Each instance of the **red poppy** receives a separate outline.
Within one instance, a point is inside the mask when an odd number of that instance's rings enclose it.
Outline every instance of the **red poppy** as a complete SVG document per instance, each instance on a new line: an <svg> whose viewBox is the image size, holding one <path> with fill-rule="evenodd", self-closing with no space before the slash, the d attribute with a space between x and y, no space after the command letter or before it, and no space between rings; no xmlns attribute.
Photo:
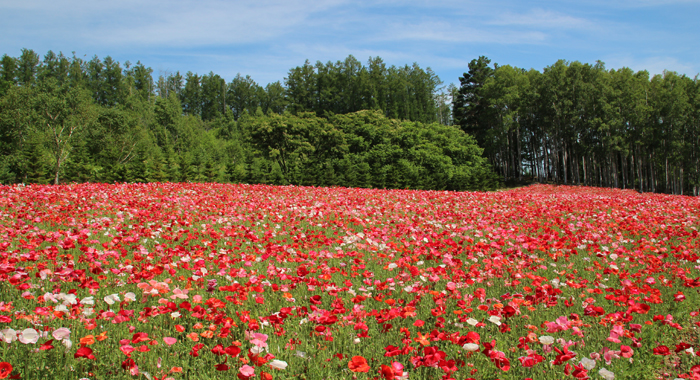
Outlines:
<svg viewBox="0 0 700 380"><path fill-rule="evenodd" d="M656 355L666 356L671 354L671 353L668 347L664 345L662 345L653 349L653 354Z"/></svg>
<svg viewBox="0 0 700 380"><path fill-rule="evenodd" d="M380 373L384 379L389 380L394 380L395 378L395 373L392 367L390 366L385 365L381 365L380 372Z"/></svg>
<svg viewBox="0 0 700 380"><path fill-rule="evenodd" d="M13 369L13 367L10 363L6 362L0 362L0 379L4 379L8 377L11 373Z"/></svg>
<svg viewBox="0 0 700 380"><path fill-rule="evenodd" d="M87 347L82 347L78 349L74 355L74 358L85 358L93 360L95 359L95 356L91 353L93 352L91 348Z"/></svg>
<svg viewBox="0 0 700 380"><path fill-rule="evenodd" d="M348 364L349 369L354 372L367 372L371 369L370 368L365 358L361 356L353 356Z"/></svg>

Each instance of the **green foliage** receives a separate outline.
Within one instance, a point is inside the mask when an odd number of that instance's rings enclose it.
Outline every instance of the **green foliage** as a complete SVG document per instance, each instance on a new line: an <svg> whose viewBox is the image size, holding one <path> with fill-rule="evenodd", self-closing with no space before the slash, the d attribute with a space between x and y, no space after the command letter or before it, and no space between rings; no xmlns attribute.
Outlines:
<svg viewBox="0 0 700 380"><path fill-rule="evenodd" d="M628 68L608 71L602 62L590 64L560 60L540 72L496 65L492 69L487 58L481 57L470 62L469 71L460 79L461 85L454 102L454 122L477 139L478 145L484 148L484 155L504 181L522 181L525 176L542 182L552 181L557 183L632 188L642 191L700 195L700 115L698 105L699 81L670 71L651 77L647 71L634 72Z"/></svg>
<svg viewBox="0 0 700 380"><path fill-rule="evenodd" d="M351 56L342 61L304 65L291 69L285 81L261 86L249 76L238 75L229 82L212 72L206 75L165 73L154 81L153 70L139 62L135 65L95 56L88 61L49 51L41 61L36 53L25 49L19 58L4 56L0 62L0 153L0 180L7 182L50 182L147 182L151 181L214 182L222 181L290 185L375 187L460 190L491 188L489 168L474 140L458 129L435 123L437 119L448 125L451 119L445 116L448 94L436 101L440 79L429 69L421 69L417 64L388 68L379 57L370 58L366 66Z"/></svg>

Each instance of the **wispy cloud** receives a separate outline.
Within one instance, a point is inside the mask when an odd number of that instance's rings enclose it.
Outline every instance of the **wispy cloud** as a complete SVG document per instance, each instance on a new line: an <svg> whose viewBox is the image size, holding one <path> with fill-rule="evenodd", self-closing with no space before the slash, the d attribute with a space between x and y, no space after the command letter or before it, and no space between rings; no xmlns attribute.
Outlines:
<svg viewBox="0 0 700 380"><path fill-rule="evenodd" d="M662 74L665 70L669 71L673 71L691 76L691 77L700 73L700 66L696 64L691 64L687 62L683 62L674 57L662 56L657 56L638 58L629 55L625 56L612 56L605 59L606 67L610 69L616 68L628 67L636 71L647 70L651 75Z"/></svg>
<svg viewBox="0 0 700 380"><path fill-rule="evenodd" d="M533 27L543 29L591 29L599 27L596 22L584 18L572 16L549 10L539 9L534 9L524 13L517 13L507 12L497 17L493 20L487 22L487 24L507 26L520 26Z"/></svg>
<svg viewBox="0 0 700 380"><path fill-rule="evenodd" d="M431 41L445 43L486 43L509 44L535 44L543 41L548 38L545 33L534 31L494 30L490 28L467 27L455 22L445 21L427 21L415 23L393 23L387 27L382 35L376 37L387 40L416 40Z"/></svg>
<svg viewBox="0 0 700 380"><path fill-rule="evenodd" d="M660 72L667 69L694 75L699 68L690 62L700 62L699 28L694 15L700 14L700 0L541 0L536 3L513 0L495 0L487 3L473 0L319 0L311 2L302 0L121 0L117 1L73 0L0 0L0 51L17 57L22 47L31 48L42 54L49 50L104 56L109 55L122 62L140 60L156 70L207 73L212 70L230 80L236 73L249 74L262 84L284 78L290 68L303 64L305 59L323 62L341 60L351 54L364 63L370 56L383 58L387 64L402 65L417 62L423 67L431 66L445 82L456 81L471 59L484 55L501 64L540 69L560 59L592 62L601 58L610 65Z"/></svg>

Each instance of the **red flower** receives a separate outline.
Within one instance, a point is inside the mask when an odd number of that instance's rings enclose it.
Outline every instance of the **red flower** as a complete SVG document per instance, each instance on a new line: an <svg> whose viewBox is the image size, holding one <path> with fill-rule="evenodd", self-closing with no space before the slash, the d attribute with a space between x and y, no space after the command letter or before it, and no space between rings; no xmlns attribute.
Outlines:
<svg viewBox="0 0 700 380"><path fill-rule="evenodd" d="M478 333L471 331L466 334L466 339L465 343L470 343L479 344L480 339L480 335Z"/></svg>
<svg viewBox="0 0 700 380"><path fill-rule="evenodd" d="M0 362L0 379L4 379L8 377L12 371L13 367L10 363L6 362Z"/></svg>
<svg viewBox="0 0 700 380"><path fill-rule="evenodd" d="M87 358L93 360L95 359L95 356L91 353L93 352L91 348L87 347L82 347L78 349L74 355L74 358Z"/></svg>
<svg viewBox="0 0 700 380"><path fill-rule="evenodd" d="M395 379L395 373L392 367L390 366L385 365L381 365L380 373L384 379L388 380L392 380Z"/></svg>
<svg viewBox="0 0 700 380"><path fill-rule="evenodd" d="M663 345L655 348L653 350L654 355L659 355L666 356L670 355L670 351L668 347Z"/></svg>
<svg viewBox="0 0 700 380"><path fill-rule="evenodd" d="M368 365L367 361L364 357L360 356L353 356L348 364L349 369L354 372L367 372L371 369Z"/></svg>
<svg viewBox="0 0 700 380"><path fill-rule="evenodd" d="M678 291L674 296L674 300L677 302L681 302L685 300L686 297L684 295L681 291Z"/></svg>
<svg viewBox="0 0 700 380"><path fill-rule="evenodd" d="M148 341L149 340L148 335L149 334L141 332L139 333L135 333L132 338L131 342L133 343L131 344L136 344L141 342Z"/></svg>
<svg viewBox="0 0 700 380"><path fill-rule="evenodd" d="M233 357L237 356L241 351L240 347L234 346L233 345L231 346L226 347L225 351L226 353L227 354Z"/></svg>
<svg viewBox="0 0 700 380"><path fill-rule="evenodd" d="M533 353L525 357L519 357L518 359L523 367L528 368L532 367L537 364L543 361L544 359L545 358L538 354L533 352Z"/></svg>

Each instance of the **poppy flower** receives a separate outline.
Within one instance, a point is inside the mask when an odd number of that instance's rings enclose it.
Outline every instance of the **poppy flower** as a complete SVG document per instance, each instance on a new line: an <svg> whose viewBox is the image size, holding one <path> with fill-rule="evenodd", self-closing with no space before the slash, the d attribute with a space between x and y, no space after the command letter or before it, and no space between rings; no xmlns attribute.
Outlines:
<svg viewBox="0 0 700 380"><path fill-rule="evenodd" d="M288 365L287 362L275 359L276 360L272 360L267 364L271 367L278 370L282 370L286 369Z"/></svg>
<svg viewBox="0 0 700 380"><path fill-rule="evenodd" d="M20 332L18 339L21 343L28 344L36 344L39 338L38 332L35 329L29 328L26 329Z"/></svg>
<svg viewBox="0 0 700 380"><path fill-rule="evenodd" d="M0 379L4 379L8 377L11 373L13 369L13 367L10 363L6 362L0 362Z"/></svg>
<svg viewBox="0 0 700 380"><path fill-rule="evenodd" d="M95 355L94 357L93 352L89 347L82 347L78 349L74 355L74 358L85 358L93 360L95 359Z"/></svg>
<svg viewBox="0 0 700 380"><path fill-rule="evenodd" d="M69 338L71 333L69 329L61 327L53 331L52 336L57 340L61 340Z"/></svg>
<svg viewBox="0 0 700 380"><path fill-rule="evenodd" d="M239 374L238 372L237 377L241 380L247 380L252 378L256 374L254 373L255 369L254 368L248 365L243 365L239 370Z"/></svg>
<svg viewBox="0 0 700 380"><path fill-rule="evenodd" d="M348 368L352 371L355 372L367 372L371 369L370 368L365 358L361 356L353 356L348 364Z"/></svg>
<svg viewBox="0 0 700 380"><path fill-rule="evenodd" d="M654 355L667 356L671 354L671 353L668 347L664 345L661 345L653 349L653 353Z"/></svg>
<svg viewBox="0 0 700 380"><path fill-rule="evenodd" d="M96 341L93 335L87 335L79 340L80 344L84 346L91 345L95 343Z"/></svg>

